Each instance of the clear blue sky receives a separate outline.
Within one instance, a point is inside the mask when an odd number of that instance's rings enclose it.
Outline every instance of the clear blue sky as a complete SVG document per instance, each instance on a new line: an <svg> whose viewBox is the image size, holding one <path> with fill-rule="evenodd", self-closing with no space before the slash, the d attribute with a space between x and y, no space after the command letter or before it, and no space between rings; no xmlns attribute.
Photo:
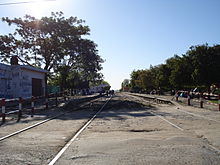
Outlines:
<svg viewBox="0 0 220 165"><path fill-rule="evenodd" d="M99 53L105 61L102 72L105 76L105 80L109 82L114 89L119 89L122 81L126 78L130 78L130 73L135 69L144 69L149 68L150 64L157 65L165 62L166 59L171 57L175 54L181 55L185 53L191 45L195 45L207 43L210 45L216 44L220 44L220 0L58 0L50 2L43 2L31 4L0 6L0 17L7 16L11 18L18 17L22 17L26 14L30 14L34 16L49 16L52 11L63 11L66 17L73 16L86 20L86 24L90 26L91 30L91 34L90 38L98 44ZM0 34L5 34L10 30L7 25L0 23ZM20 2L17 0L1 0L0 3L9 2ZM22 1L30 1L28 0L19 0Z"/></svg>

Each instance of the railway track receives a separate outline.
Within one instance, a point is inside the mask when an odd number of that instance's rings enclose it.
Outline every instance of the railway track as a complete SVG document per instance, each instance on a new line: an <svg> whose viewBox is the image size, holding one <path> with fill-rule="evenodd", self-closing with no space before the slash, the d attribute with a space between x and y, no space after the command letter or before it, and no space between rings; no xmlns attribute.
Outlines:
<svg viewBox="0 0 220 165"><path fill-rule="evenodd" d="M5 120L17 119L17 122L19 122L22 117L23 116L27 117L29 116L33 117L35 113L37 113L40 111L50 110L50 109L58 107L62 107L67 104L71 100L73 100L78 104L84 101L88 101L99 97L99 95L94 95L90 96L82 98L77 96L71 97L64 96L63 99L60 97L52 98L48 99L48 105L45 105L44 99L36 100L32 103L31 100L28 100L22 101L21 110L19 110L19 106L18 101L17 99L9 100L6 103L5 101L6 105L4 108L5 110L5 117L3 122L3 115L0 111L0 117L2 117L2 122L0 125L1 126L5 124L6 124ZM0 108L1 109L3 109L3 107ZM33 108L32 106L33 104ZM21 115L20 113L21 111Z"/></svg>
<svg viewBox="0 0 220 165"><path fill-rule="evenodd" d="M54 165L56 162L68 148L76 139L88 126L96 117L103 109L107 103L111 100L112 96L103 104L103 105L88 121L78 130L68 142L57 154L52 160L49 164L50 165Z"/></svg>
<svg viewBox="0 0 220 165"><path fill-rule="evenodd" d="M191 117L192 117L196 118L200 120L204 120L218 124L220 123L220 121L206 116L204 116L200 114L193 112L187 111L185 107L176 103L175 104L174 104L176 107L175 109L179 112L189 115ZM152 110L148 112L155 116L156 116L170 125L177 129L181 131L187 131L183 127L177 126L179 125L167 119L165 118L167 117L160 115L162 114L158 114ZM129 96L137 98L135 99L141 98L141 101L143 101L147 103L152 103L152 99L154 103L155 101L153 100L159 99L161 98L158 98L146 96L135 94L128 94L128 93L125 95ZM215 146L211 144L207 144L208 146L214 150L219 154L220 154L220 149L219 149ZM173 104L171 101L167 100L164 101L166 102L162 102L165 100L163 98L161 103L168 103ZM176 121L177 120L179 119L174 117ZM148 100L145 100L146 99ZM155 103L154 104L155 106Z"/></svg>
<svg viewBox="0 0 220 165"><path fill-rule="evenodd" d="M16 135L29 130L45 123L50 121L51 120L52 120L65 114L66 113L62 113L62 114L57 115L53 117L47 119L37 123L21 129L11 133L2 137L0 137L0 142Z"/></svg>
<svg viewBox="0 0 220 165"><path fill-rule="evenodd" d="M165 104L171 104L169 105L173 104L172 101L166 99L153 96L149 96L141 94L130 93L126 93L126 94L131 96L135 96L145 99L145 101L149 101L147 102L154 105Z"/></svg>
<svg viewBox="0 0 220 165"><path fill-rule="evenodd" d="M168 100L163 99L159 101L157 98L150 99L136 95L124 94L118 94L112 101L112 97L106 97L92 100L81 105L77 108L83 110L73 114L81 113L86 115L73 118L68 117L72 112L70 111L48 120L50 120L38 125L43 125L34 129L30 128L15 134L0 141L5 145L8 143L13 146L14 142L19 142L23 138L28 140L33 139L37 141L24 143L30 145L34 144L41 147L41 152L45 150L45 152L37 155L35 150L33 155L30 158L29 164L39 164L39 162L50 165L59 164L63 164L63 161L71 162L76 161L79 159L87 158L86 154L82 150L83 155L78 155L74 152L77 152L78 148L75 148L79 143L84 144L87 139L92 140L95 134L102 136L105 132L108 133L109 138L114 135L121 136L120 134L125 134L126 139L131 138L136 134L141 134L148 138L153 135L154 128L157 136L161 134L179 136L195 138L197 136L193 130L186 126L181 117L185 115L184 119L193 118L193 120L200 121L204 120L212 124L219 124L218 120L203 115L195 112L186 111L182 105L174 105ZM203 140L206 147L213 152L220 154L219 147ZM152 104L156 106L150 106L139 110L139 106L136 110L134 106L130 106L132 99L135 106L135 102L144 103L147 105ZM133 126L132 122L132 128L128 128L131 119L137 124L146 121L147 128L142 124L140 124L141 128ZM123 105L127 104L128 110L124 110L122 106L118 104L120 101ZM34 162L35 154L37 159L44 156L47 158L42 158L43 161L38 161ZM110 122L115 125L119 126L119 129L111 128ZM107 104L110 111L105 111L99 114L106 106ZM54 126L53 131L49 130L49 125ZM46 142L48 137L56 139L51 139L49 143ZM40 139L34 137L37 135L42 136ZM101 137L99 138L104 139L103 143L106 143L105 138ZM26 148L22 148L22 152L25 152ZM27 151L27 155L31 154L31 151ZM67 155L71 155L71 158L67 159ZM129 100L128 105L125 99ZM15 150L13 154L17 155ZM168 113L171 108L172 112ZM101 153L100 151L93 154ZM98 119L94 120L98 115ZM155 125L152 129L151 125ZM100 130L102 134L98 134ZM131 136L127 132L131 132ZM89 133L93 133L91 137ZM72 150L72 154L68 153ZM54 144L54 147L49 147ZM152 124L155 122L159 124ZM120 106L119 110L116 109ZM61 127L56 129L57 126ZM131 141L136 144L137 142ZM154 107L160 107L157 109ZM127 121L128 117L130 121ZM73 127L71 129L67 127ZM122 142L121 139L119 145ZM90 146L91 140L88 147ZM17 136L13 138L16 134Z"/></svg>
<svg viewBox="0 0 220 165"><path fill-rule="evenodd" d="M161 103L169 104L172 104L176 106L178 108L176 108L177 110L190 115L200 118L207 120L217 122L215 123L220 123L220 121L204 116L202 116L202 115L187 111L188 110L183 110L187 108L177 103L175 103L169 100L160 98L146 96L135 94L129 94L127 95L134 96L138 97L143 98L148 100L144 100L148 103L152 103L153 102L155 106L156 105L159 105L155 103L155 100L159 100L161 105ZM153 100L153 101L149 101L149 100Z"/></svg>
<svg viewBox="0 0 220 165"><path fill-rule="evenodd" d="M31 125L26 127L13 132L6 135L2 137L0 137L0 142L11 137L12 137L25 131L27 131L31 129L41 125L52 120L62 116L68 113L69 112L62 112L62 111L57 115L55 115L46 119ZM80 109L81 109L86 106L90 106L100 98L96 98L92 100L85 103L84 102L77 106L79 107L75 110Z"/></svg>
<svg viewBox="0 0 220 165"><path fill-rule="evenodd" d="M71 139L68 143L65 138L64 140L66 141L64 146L64 150L63 147L58 154L53 159L49 164L54 164L59 157L58 155L62 155L61 153L65 151L68 147L79 135L94 119L103 109L112 97L109 97L105 98L97 98L87 102L85 102L79 105L78 106L77 110L80 110L87 109L91 108L91 114L94 114L91 116L92 115L87 115L88 117L82 120L81 125L79 122L78 126L74 126L79 128L74 128L74 130L79 130L77 131L73 131L71 136L73 137ZM22 133L26 132L27 134L30 130L30 136L31 134L35 134L34 132L38 133L39 129L41 129L40 125L43 125L50 122L54 122L50 124L54 125L53 124L56 119L65 116L67 116L73 112L70 111L66 111L68 112L60 112L62 113L47 119L34 124L16 131L8 134L2 137L0 137L0 143L1 143L5 141L6 144L8 139L9 140L17 139L18 138L13 136L22 136ZM91 107L94 106L100 100L102 105L101 108ZM37 127L39 128L35 130L33 129ZM73 111L77 113L76 109ZM47 131L50 132L50 130ZM70 138L69 136L68 139Z"/></svg>

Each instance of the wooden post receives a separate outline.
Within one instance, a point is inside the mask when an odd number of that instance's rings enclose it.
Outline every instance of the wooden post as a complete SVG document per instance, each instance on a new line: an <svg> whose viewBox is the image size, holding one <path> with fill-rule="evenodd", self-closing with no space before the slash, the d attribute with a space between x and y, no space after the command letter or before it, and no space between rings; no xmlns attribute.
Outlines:
<svg viewBox="0 0 220 165"><path fill-rule="evenodd" d="M34 115L34 100L35 100L34 96L32 96L31 101L31 117L35 116Z"/></svg>
<svg viewBox="0 0 220 165"><path fill-rule="evenodd" d="M5 100L4 97L1 101L2 115L2 123L5 123L5 116L6 118L5 111Z"/></svg>
<svg viewBox="0 0 220 165"><path fill-rule="evenodd" d="M219 95L218 103L219 105L219 112L220 110L220 93Z"/></svg>
<svg viewBox="0 0 220 165"><path fill-rule="evenodd" d="M58 96L57 91L55 95L56 107L58 106Z"/></svg>
<svg viewBox="0 0 220 165"><path fill-rule="evenodd" d="M187 100L188 100L188 104L190 107L190 95L188 95Z"/></svg>
<svg viewBox="0 0 220 165"><path fill-rule="evenodd" d="M178 96L179 98L178 91L175 95L176 99L177 102L178 100Z"/></svg>
<svg viewBox="0 0 220 165"><path fill-rule="evenodd" d="M46 93L45 104L45 109L48 109L48 95Z"/></svg>
<svg viewBox="0 0 220 165"><path fill-rule="evenodd" d="M200 99L200 108L203 108L203 94L201 92Z"/></svg>
<svg viewBox="0 0 220 165"><path fill-rule="evenodd" d="M19 106L18 117L17 121L19 122L22 116L22 99L23 98L19 97Z"/></svg>
<svg viewBox="0 0 220 165"><path fill-rule="evenodd" d="M64 101L66 101L66 94L65 96L66 93L65 92L63 93Z"/></svg>

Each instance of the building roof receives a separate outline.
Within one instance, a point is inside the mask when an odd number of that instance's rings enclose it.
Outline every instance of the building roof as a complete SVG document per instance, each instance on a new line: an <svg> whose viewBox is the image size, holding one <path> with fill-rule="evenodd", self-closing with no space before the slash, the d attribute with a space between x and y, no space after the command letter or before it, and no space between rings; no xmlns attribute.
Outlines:
<svg viewBox="0 0 220 165"><path fill-rule="evenodd" d="M43 69L31 66L27 65L9 65L1 63L0 62L0 66L9 68L10 67L14 67L28 70L38 72L44 73L48 73L49 72Z"/></svg>
<svg viewBox="0 0 220 165"><path fill-rule="evenodd" d="M5 65L7 64L0 63L0 66L5 67L9 67L11 65Z"/></svg>
<svg viewBox="0 0 220 165"><path fill-rule="evenodd" d="M24 69L38 72L47 73L49 72L45 70L40 68L34 67L27 65L19 65L21 69Z"/></svg>

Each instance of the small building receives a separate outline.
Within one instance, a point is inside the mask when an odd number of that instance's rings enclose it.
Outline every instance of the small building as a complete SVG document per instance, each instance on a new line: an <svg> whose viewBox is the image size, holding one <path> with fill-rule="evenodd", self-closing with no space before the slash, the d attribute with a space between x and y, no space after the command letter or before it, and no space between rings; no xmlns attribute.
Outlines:
<svg viewBox="0 0 220 165"><path fill-rule="evenodd" d="M22 97L23 98L28 98L32 96L41 96L45 95L45 78L47 71L46 71L42 69L26 65L22 65L14 64L10 65L2 64L0 62L0 98L8 98L6 99Z"/></svg>

